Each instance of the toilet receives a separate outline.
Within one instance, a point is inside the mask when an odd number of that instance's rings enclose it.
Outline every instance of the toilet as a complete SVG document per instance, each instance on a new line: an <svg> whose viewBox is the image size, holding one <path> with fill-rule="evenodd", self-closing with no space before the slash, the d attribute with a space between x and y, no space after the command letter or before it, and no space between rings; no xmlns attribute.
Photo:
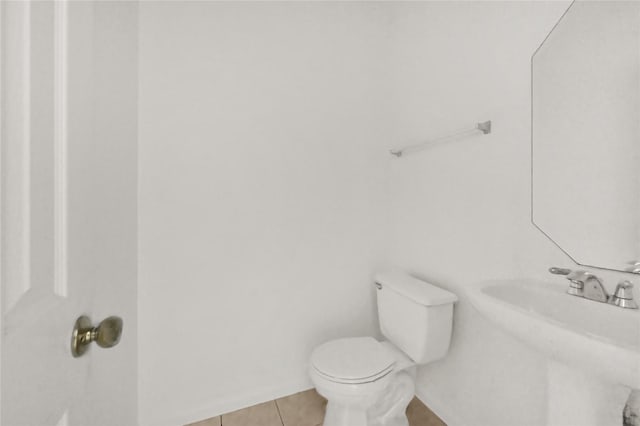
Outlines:
<svg viewBox="0 0 640 426"><path fill-rule="evenodd" d="M453 306L458 299L456 295L427 282L415 278L401 271L389 271L376 274L375 279L379 324L382 334L387 340L382 342L370 337L352 337L328 341L315 348L311 356L309 370L310 377L318 393L328 399L323 426L408 426L406 409L415 392L415 366L429 363L442 358L447 354L451 339Z"/></svg>

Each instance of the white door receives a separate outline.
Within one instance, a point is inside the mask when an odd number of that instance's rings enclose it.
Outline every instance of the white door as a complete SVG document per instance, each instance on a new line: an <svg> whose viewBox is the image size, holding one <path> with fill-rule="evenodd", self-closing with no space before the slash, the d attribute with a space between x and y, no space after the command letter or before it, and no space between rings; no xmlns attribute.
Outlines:
<svg viewBox="0 0 640 426"><path fill-rule="evenodd" d="M2 425L56 426L129 425L136 424L135 277L136 273L135 126L135 90L116 96L120 87L137 79L128 38L135 32L135 9L130 5L118 6L100 2L2 1L0 5L1 45L1 206L1 279L1 372L0 415ZM70 349L71 332L77 316L88 315L95 325L106 316L117 315L125 319L121 344L106 350L93 345L83 357L73 358Z"/></svg>

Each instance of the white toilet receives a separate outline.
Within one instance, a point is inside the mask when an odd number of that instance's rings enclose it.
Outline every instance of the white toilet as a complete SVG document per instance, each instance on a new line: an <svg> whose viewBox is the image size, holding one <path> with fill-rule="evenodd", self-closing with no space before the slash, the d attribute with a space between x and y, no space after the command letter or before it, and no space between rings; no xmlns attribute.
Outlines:
<svg viewBox="0 0 640 426"><path fill-rule="evenodd" d="M451 339L453 305L457 300L457 295L398 271L378 273L375 277L380 329L388 341L380 342L371 337L358 337L333 340L320 345L313 351L310 362L310 377L318 392L328 400L323 426L409 426L405 411L415 392L413 366L424 364L443 358L447 353Z"/></svg>

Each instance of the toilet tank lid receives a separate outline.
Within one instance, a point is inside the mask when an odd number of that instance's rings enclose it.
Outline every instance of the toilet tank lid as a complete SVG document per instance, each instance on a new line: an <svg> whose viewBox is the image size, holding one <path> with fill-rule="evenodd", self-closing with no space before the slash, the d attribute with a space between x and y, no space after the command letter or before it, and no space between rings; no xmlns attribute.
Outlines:
<svg viewBox="0 0 640 426"><path fill-rule="evenodd" d="M433 306L453 303L457 301L458 297L453 293L421 280L413 277L402 271L394 270L377 272L374 278L375 282L383 286L387 286L397 292L425 306Z"/></svg>

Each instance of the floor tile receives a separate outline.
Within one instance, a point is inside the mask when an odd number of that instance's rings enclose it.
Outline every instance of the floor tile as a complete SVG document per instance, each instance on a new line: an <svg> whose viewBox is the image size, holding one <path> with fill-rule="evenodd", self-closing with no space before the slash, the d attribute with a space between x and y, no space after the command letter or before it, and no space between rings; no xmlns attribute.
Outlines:
<svg viewBox="0 0 640 426"><path fill-rule="evenodd" d="M256 405L243 409L222 415L221 421L223 426L283 426L275 401L270 401L268 402Z"/></svg>
<svg viewBox="0 0 640 426"><path fill-rule="evenodd" d="M315 389L311 389L306 391L298 393L282 398L276 400L282 420L284 426L315 426L323 423L326 404L326 400L317 393Z"/></svg>
<svg viewBox="0 0 640 426"><path fill-rule="evenodd" d="M187 425L185 426L221 426L221 420L220 416L219 416L211 418Z"/></svg>
<svg viewBox="0 0 640 426"><path fill-rule="evenodd" d="M408 417L410 426L446 426L446 424L417 398L414 397L407 409L407 417Z"/></svg>
<svg viewBox="0 0 640 426"><path fill-rule="evenodd" d="M312 389L236 411L188 425L186 426L322 426L326 404L326 400ZM417 398L413 398L407 409L407 415L410 426L446 426L446 424Z"/></svg>

